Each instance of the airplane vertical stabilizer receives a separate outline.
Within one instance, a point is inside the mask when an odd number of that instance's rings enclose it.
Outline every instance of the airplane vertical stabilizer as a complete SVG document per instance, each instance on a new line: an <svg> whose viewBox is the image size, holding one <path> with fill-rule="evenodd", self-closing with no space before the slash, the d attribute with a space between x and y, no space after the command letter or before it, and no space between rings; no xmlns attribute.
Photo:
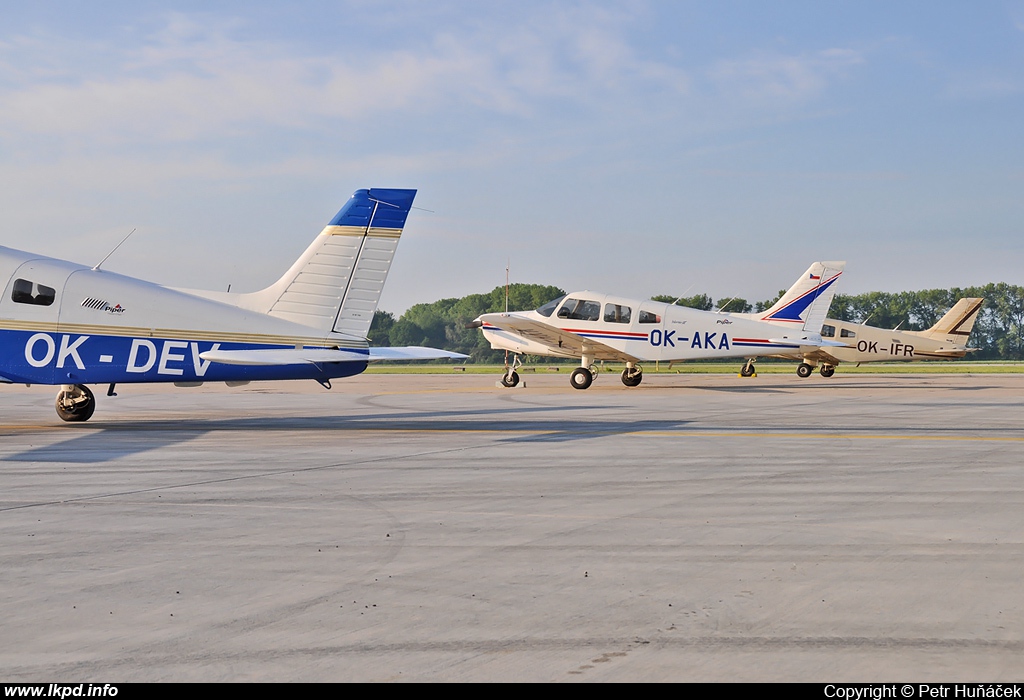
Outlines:
<svg viewBox="0 0 1024 700"><path fill-rule="evenodd" d="M332 331L362 338L366 337L415 194L416 190L375 188L358 190L282 278L272 286L253 295L269 315L310 326L326 334Z"/></svg>
<svg viewBox="0 0 1024 700"><path fill-rule="evenodd" d="M984 301L984 298L961 298L935 325L926 330L914 332L915 335L919 335L930 339L965 347Z"/></svg>
<svg viewBox="0 0 1024 700"><path fill-rule="evenodd" d="M752 318L811 333L819 333L835 293L835 284L843 272L845 265L844 261L814 262L785 294L769 309L761 313L748 315Z"/></svg>

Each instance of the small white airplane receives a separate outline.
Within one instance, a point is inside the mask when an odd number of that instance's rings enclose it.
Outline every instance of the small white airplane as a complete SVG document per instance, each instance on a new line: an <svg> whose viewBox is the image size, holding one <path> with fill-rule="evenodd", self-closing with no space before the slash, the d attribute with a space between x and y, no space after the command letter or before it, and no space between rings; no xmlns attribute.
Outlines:
<svg viewBox="0 0 1024 700"><path fill-rule="evenodd" d="M63 421L88 421L97 404L88 384L109 384L107 396L114 396L115 383L172 382L183 387L222 381L233 387L257 380L314 379L329 389L331 379L360 374L371 361L467 357L433 348L369 348L366 337L416 191L403 189L365 189L357 190L289 270L274 284L254 294L173 289L100 269L0 247L0 280L8 280L0 302L0 383L61 385L55 409Z"/></svg>
<svg viewBox="0 0 1024 700"><path fill-rule="evenodd" d="M808 377L820 363L820 375L831 378L840 363L853 363L931 360L961 358L974 349L966 346L977 317L984 302L984 298L961 298L944 316L929 329L918 331L889 330L845 321L826 319L820 334L826 338L835 338L845 343L846 347L816 348L809 352L780 354L776 357L798 360L797 374L802 377Z"/></svg>
<svg viewBox="0 0 1024 700"><path fill-rule="evenodd" d="M761 314L733 314L712 312L652 301L622 298L589 291L576 292L554 300L533 311L483 314L469 326L480 327L493 348L513 352L513 360L500 381L509 388L519 383L518 368L522 354L580 358L581 365L570 374L570 385L577 389L589 389L597 373L594 363L601 360L626 363L620 379L630 388L642 383L641 362L743 357L791 352L810 352L823 347L845 346L845 343L821 338L820 331L834 294L834 287L844 268L845 262L819 262L813 264L776 304Z"/></svg>

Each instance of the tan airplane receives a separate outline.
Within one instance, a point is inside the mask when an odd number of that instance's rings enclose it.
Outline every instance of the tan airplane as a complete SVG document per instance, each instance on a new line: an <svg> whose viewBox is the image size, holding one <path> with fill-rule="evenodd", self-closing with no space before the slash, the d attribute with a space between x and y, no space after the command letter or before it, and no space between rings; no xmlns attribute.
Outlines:
<svg viewBox="0 0 1024 700"><path fill-rule="evenodd" d="M971 350L966 344L984 300L980 298L961 298L936 324L927 330L917 331L888 330L850 322L826 319L820 336L847 343L847 347L817 347L803 353L771 355L771 357L800 360L797 370L799 376L808 377L818 365L821 376L831 377L840 363L858 363L888 361L907 361L962 358ZM754 359L750 358L741 370L741 376L754 376Z"/></svg>

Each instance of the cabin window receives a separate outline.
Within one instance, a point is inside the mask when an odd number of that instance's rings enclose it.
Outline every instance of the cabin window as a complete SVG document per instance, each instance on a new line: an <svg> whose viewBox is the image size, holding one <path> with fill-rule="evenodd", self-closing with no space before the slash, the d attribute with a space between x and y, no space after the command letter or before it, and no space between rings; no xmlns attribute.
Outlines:
<svg viewBox="0 0 1024 700"><path fill-rule="evenodd" d="M821 337L835 337L835 327L830 325L826 324L822 326L821 333Z"/></svg>
<svg viewBox="0 0 1024 700"><path fill-rule="evenodd" d="M12 292L12 301L19 303L43 306L47 306L52 305L55 300L55 289L38 283L34 283L28 280L22 279L16 279L13 285Z"/></svg>
<svg viewBox="0 0 1024 700"><path fill-rule="evenodd" d="M536 311L543 316L550 317L551 315L565 297L564 295L546 303L537 309Z"/></svg>
<svg viewBox="0 0 1024 700"><path fill-rule="evenodd" d="M639 323L644 324L648 324L661 323L661 317L653 312L641 309L639 312Z"/></svg>
<svg viewBox="0 0 1024 700"><path fill-rule="evenodd" d="M856 337L856 332L846 329L841 329L841 333L840 336L844 338L852 338Z"/></svg>
<svg viewBox="0 0 1024 700"><path fill-rule="evenodd" d="M558 312L558 318L572 320L597 321L600 317L600 305L598 302L586 300L580 300L568 298Z"/></svg>
<svg viewBox="0 0 1024 700"><path fill-rule="evenodd" d="M605 304L604 321L614 323L630 323L631 311L630 307L616 304Z"/></svg>

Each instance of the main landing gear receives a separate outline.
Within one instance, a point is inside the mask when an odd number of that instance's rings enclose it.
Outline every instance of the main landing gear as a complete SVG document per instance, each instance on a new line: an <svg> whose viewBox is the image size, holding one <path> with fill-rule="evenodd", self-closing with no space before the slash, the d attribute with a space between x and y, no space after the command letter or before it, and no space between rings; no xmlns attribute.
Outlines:
<svg viewBox="0 0 1024 700"><path fill-rule="evenodd" d="M805 378L809 377L813 372L816 365L805 362L802 362L797 368L797 372L798 376ZM819 369L819 372L822 377L828 378L833 376L835 372L835 366L828 364L822 364Z"/></svg>
<svg viewBox="0 0 1024 700"><path fill-rule="evenodd" d="M63 385L61 390L56 397L55 406L57 414L65 422L84 422L91 418L95 410L96 402L93 394L89 388L83 385Z"/></svg>
<svg viewBox="0 0 1024 700"><path fill-rule="evenodd" d="M573 370L570 376L570 384L574 389L584 390L590 387L594 380L596 373L588 367L580 367Z"/></svg>

